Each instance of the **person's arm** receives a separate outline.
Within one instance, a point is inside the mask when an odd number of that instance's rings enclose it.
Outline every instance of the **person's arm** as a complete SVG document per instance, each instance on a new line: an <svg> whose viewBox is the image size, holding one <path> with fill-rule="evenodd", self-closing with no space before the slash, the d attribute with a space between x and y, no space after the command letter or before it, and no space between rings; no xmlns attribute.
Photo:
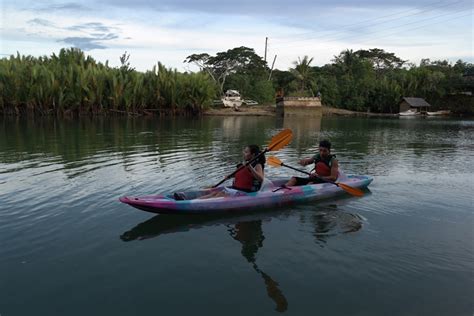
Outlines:
<svg viewBox="0 0 474 316"><path fill-rule="evenodd" d="M326 177L320 177L326 180L332 181L336 181L338 176L338 163L337 159L333 158L332 160L331 171L331 175Z"/></svg>
<svg viewBox="0 0 474 316"><path fill-rule="evenodd" d="M254 167L253 167L250 165L248 165L248 167L252 174L258 181L263 182L264 178L264 172L261 164L258 164Z"/></svg>
<svg viewBox="0 0 474 316"><path fill-rule="evenodd" d="M305 166L314 162L314 157L310 157L312 158L305 158L300 160L299 163L300 165Z"/></svg>

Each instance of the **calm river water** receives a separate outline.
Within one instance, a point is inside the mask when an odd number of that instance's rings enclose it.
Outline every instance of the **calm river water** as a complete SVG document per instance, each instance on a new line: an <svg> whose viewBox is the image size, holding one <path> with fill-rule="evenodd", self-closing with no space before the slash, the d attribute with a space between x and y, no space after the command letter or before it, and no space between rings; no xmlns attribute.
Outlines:
<svg viewBox="0 0 474 316"><path fill-rule="evenodd" d="M474 310L474 207L474 121L465 119L343 118L204 117L199 119L133 119L29 120L1 119L0 124L0 312L1 316L36 315L273 315L472 315ZM363 198L346 197L238 216L188 217L161 216L136 210L118 201L120 195L142 195L190 189L215 184L240 161L242 147L251 143L266 145L272 136L285 127L291 128L295 134L292 143L274 155L294 167L298 159L311 155L320 139L329 138L345 173L368 174L375 178ZM267 176L296 175L292 170L267 166Z"/></svg>

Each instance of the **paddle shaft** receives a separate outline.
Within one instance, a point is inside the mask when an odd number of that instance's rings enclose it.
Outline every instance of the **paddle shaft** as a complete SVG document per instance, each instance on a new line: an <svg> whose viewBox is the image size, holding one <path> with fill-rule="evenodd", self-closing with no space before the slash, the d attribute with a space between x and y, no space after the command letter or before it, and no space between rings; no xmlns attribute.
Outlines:
<svg viewBox="0 0 474 316"><path fill-rule="evenodd" d="M302 173L304 173L308 175L310 175L312 174L308 172L300 169L295 168L291 166L287 165L283 163L281 163L281 166L283 166L293 170L298 171Z"/></svg>
<svg viewBox="0 0 474 316"><path fill-rule="evenodd" d="M304 173L308 175L312 175L312 174L306 171L299 169L293 167L285 164L283 163L281 163L281 166L283 166L299 172ZM339 186L339 184L335 182L328 180L322 178L318 176L314 177L313 175L313 177L320 180L324 182L333 184L337 186Z"/></svg>
<svg viewBox="0 0 474 316"><path fill-rule="evenodd" d="M271 278L271 277L261 270L258 267L254 260L252 261L253 265L253 268L261 275L264 280L266 286L267 294L276 304L277 306L277 311L282 312L286 311L288 307L288 303L286 298L278 287L278 283Z"/></svg>

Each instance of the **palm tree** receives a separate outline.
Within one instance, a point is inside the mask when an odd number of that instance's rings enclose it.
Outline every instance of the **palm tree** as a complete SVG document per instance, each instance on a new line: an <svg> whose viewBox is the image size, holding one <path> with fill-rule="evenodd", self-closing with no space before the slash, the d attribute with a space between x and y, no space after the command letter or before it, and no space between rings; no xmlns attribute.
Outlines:
<svg viewBox="0 0 474 316"><path fill-rule="evenodd" d="M313 58L309 58L309 57L305 55L302 60L299 56L297 61L294 62L295 68L290 70L295 76L297 81L299 81L300 91L300 93L303 93L310 84L312 80L313 70L311 66L310 65L313 60ZM310 87L309 90L311 90Z"/></svg>
<svg viewBox="0 0 474 316"><path fill-rule="evenodd" d="M344 73L352 75L353 71L353 69L358 60L358 55L351 49L346 49L333 59L336 65L337 65L342 69L343 73Z"/></svg>

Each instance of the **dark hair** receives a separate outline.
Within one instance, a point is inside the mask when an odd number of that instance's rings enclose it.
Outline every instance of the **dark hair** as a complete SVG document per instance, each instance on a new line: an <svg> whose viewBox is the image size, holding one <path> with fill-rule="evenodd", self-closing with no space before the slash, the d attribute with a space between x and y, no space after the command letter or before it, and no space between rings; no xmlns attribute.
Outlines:
<svg viewBox="0 0 474 316"><path fill-rule="evenodd" d="M249 148L250 152L256 156L261 153L260 147L257 145L248 145L247 147ZM258 158L257 163L260 163L263 168L266 161L265 154L263 154Z"/></svg>
<svg viewBox="0 0 474 316"><path fill-rule="evenodd" d="M319 147L327 148L329 151L331 148L331 143L327 140L322 140L321 142L320 140Z"/></svg>

